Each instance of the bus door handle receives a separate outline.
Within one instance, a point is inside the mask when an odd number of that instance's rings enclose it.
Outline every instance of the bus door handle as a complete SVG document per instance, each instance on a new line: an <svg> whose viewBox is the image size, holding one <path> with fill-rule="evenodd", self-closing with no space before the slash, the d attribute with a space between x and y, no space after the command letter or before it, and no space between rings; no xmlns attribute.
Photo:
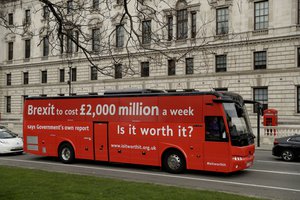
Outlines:
<svg viewBox="0 0 300 200"><path fill-rule="evenodd" d="M100 150L102 151L104 146L102 144L99 149Z"/></svg>
<svg viewBox="0 0 300 200"><path fill-rule="evenodd" d="M90 142L91 138L92 137L84 137L85 140L89 140Z"/></svg>

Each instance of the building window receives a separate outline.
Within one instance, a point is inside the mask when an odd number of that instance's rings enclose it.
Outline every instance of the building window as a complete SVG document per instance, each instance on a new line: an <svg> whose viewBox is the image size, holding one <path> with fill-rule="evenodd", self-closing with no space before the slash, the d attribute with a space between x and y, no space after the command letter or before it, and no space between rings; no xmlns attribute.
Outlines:
<svg viewBox="0 0 300 200"><path fill-rule="evenodd" d="M255 2L255 21L254 23L255 25L254 29L257 30L267 29L268 28L269 16L269 6L268 1L262 1L258 2Z"/></svg>
<svg viewBox="0 0 300 200"><path fill-rule="evenodd" d="M41 83L47 83L47 70L43 70L42 72L41 70L41 77L42 75L41 79Z"/></svg>
<svg viewBox="0 0 300 200"><path fill-rule="evenodd" d="M7 113L11 113L11 96L6 96L6 111Z"/></svg>
<svg viewBox="0 0 300 200"><path fill-rule="evenodd" d="M66 48L67 53L72 53L73 51L73 40L72 42L73 32L72 31L68 31L67 34L67 40L66 38L67 46L66 44L67 50Z"/></svg>
<svg viewBox="0 0 300 200"><path fill-rule="evenodd" d="M115 79L121 79L122 77L122 64L115 64Z"/></svg>
<svg viewBox="0 0 300 200"><path fill-rule="evenodd" d="M30 24L31 20L30 11L29 9L27 10L25 10L25 25L26 25Z"/></svg>
<svg viewBox="0 0 300 200"><path fill-rule="evenodd" d="M263 111L268 108L268 91L267 87L262 87L260 88L254 88L253 91L253 100L256 101L260 102L262 105ZM257 106L255 103L253 112L256 113L257 113Z"/></svg>
<svg viewBox="0 0 300 200"><path fill-rule="evenodd" d="M186 58L186 74L193 74L194 72L194 59L192 58Z"/></svg>
<svg viewBox="0 0 300 200"><path fill-rule="evenodd" d="M228 88L214 88L215 91L222 92L227 92L228 90Z"/></svg>
<svg viewBox="0 0 300 200"><path fill-rule="evenodd" d="M142 44L149 44L151 41L151 20L146 20L148 21L143 21L142 24Z"/></svg>
<svg viewBox="0 0 300 200"><path fill-rule="evenodd" d="M228 8L219 8L221 9L217 9L216 12L217 17L216 18L217 31L217 35L229 34L228 33L228 29L229 31L228 24Z"/></svg>
<svg viewBox="0 0 300 200"><path fill-rule="evenodd" d="M23 84L26 85L29 83L29 72L23 72Z"/></svg>
<svg viewBox="0 0 300 200"><path fill-rule="evenodd" d="M29 47L31 47L30 43L30 39L26 40L25 41L25 58L30 58L31 48Z"/></svg>
<svg viewBox="0 0 300 200"><path fill-rule="evenodd" d="M300 113L300 86L298 86L297 89L297 113Z"/></svg>
<svg viewBox="0 0 300 200"><path fill-rule="evenodd" d="M298 12L297 10L298 14L297 12L298 18L297 16L298 24L300 24L300 0L298 0L298 6L297 4L298 8Z"/></svg>
<svg viewBox="0 0 300 200"><path fill-rule="evenodd" d="M62 34L59 36L60 48L60 53L63 54L64 50L64 37Z"/></svg>
<svg viewBox="0 0 300 200"><path fill-rule="evenodd" d="M141 77L149 77L149 62L141 62Z"/></svg>
<svg viewBox="0 0 300 200"><path fill-rule="evenodd" d="M76 82L77 80L77 68L72 68L71 71L71 80L72 82Z"/></svg>
<svg viewBox="0 0 300 200"><path fill-rule="evenodd" d="M43 16L44 20L45 20L49 19L50 13L49 7L48 6L44 6L43 9Z"/></svg>
<svg viewBox="0 0 300 200"><path fill-rule="evenodd" d="M74 35L75 42L75 52L78 52L79 50L79 31L76 31L74 32L75 36Z"/></svg>
<svg viewBox="0 0 300 200"><path fill-rule="evenodd" d="M176 69L175 60L173 59L169 60L168 61L168 75L171 76L176 74Z"/></svg>
<svg viewBox="0 0 300 200"><path fill-rule="evenodd" d="M192 12L191 15L191 38L195 38L197 33L196 26L196 12Z"/></svg>
<svg viewBox="0 0 300 200"><path fill-rule="evenodd" d="M48 36L47 36L43 38L43 56L45 57L49 55L49 40Z"/></svg>
<svg viewBox="0 0 300 200"><path fill-rule="evenodd" d="M300 48L297 48L297 67L300 67Z"/></svg>
<svg viewBox="0 0 300 200"><path fill-rule="evenodd" d="M12 78L11 73L8 74L6 74L6 85L9 86L11 85L11 76Z"/></svg>
<svg viewBox="0 0 300 200"><path fill-rule="evenodd" d="M68 0L67 3L67 14L70 14L72 12L73 8L73 0Z"/></svg>
<svg viewBox="0 0 300 200"><path fill-rule="evenodd" d="M216 55L216 72L226 72L227 70L227 55Z"/></svg>
<svg viewBox="0 0 300 200"><path fill-rule="evenodd" d="M182 9L184 10L178 10L177 13L177 39L183 39L187 38L188 30L188 13L186 9Z"/></svg>
<svg viewBox="0 0 300 200"><path fill-rule="evenodd" d="M24 108L26 98L28 98L28 95L22 95L22 111Z"/></svg>
<svg viewBox="0 0 300 200"><path fill-rule="evenodd" d="M13 58L13 42L9 42L8 45L8 60L12 60Z"/></svg>
<svg viewBox="0 0 300 200"><path fill-rule="evenodd" d="M93 0L93 9L98 9L99 7L99 0Z"/></svg>
<svg viewBox="0 0 300 200"><path fill-rule="evenodd" d="M9 13L8 16L8 25L13 25L13 13Z"/></svg>
<svg viewBox="0 0 300 200"><path fill-rule="evenodd" d="M91 80L97 80L98 78L98 71L96 67L94 66L92 66L91 69Z"/></svg>
<svg viewBox="0 0 300 200"><path fill-rule="evenodd" d="M65 82L65 69L60 69L59 72L59 82Z"/></svg>
<svg viewBox="0 0 300 200"><path fill-rule="evenodd" d="M254 52L254 70L261 69L266 69L267 61L267 55L266 51L261 51L257 52Z"/></svg>
<svg viewBox="0 0 300 200"><path fill-rule="evenodd" d="M168 41L171 41L173 38L173 16L171 15L169 16L167 16L167 27L168 37Z"/></svg>
<svg viewBox="0 0 300 200"><path fill-rule="evenodd" d="M100 50L100 30L98 29L93 29L92 32L92 50L95 52L99 52Z"/></svg>
<svg viewBox="0 0 300 200"><path fill-rule="evenodd" d="M117 26L116 27L116 47L123 47L124 43L124 27L123 25L119 25Z"/></svg>

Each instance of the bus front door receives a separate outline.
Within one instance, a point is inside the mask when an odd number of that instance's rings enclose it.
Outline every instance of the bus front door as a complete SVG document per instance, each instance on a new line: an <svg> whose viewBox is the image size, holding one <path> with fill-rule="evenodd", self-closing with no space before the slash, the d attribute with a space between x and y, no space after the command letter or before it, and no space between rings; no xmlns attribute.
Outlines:
<svg viewBox="0 0 300 200"><path fill-rule="evenodd" d="M94 126L94 144L95 160L100 161L108 161L108 137L107 139L108 134L107 123L95 123Z"/></svg>
<svg viewBox="0 0 300 200"><path fill-rule="evenodd" d="M230 145L228 137L225 130L224 121L222 116L208 116L206 117L205 118L205 131L204 154L204 169L209 171L213 171L224 172L228 171L230 167Z"/></svg>

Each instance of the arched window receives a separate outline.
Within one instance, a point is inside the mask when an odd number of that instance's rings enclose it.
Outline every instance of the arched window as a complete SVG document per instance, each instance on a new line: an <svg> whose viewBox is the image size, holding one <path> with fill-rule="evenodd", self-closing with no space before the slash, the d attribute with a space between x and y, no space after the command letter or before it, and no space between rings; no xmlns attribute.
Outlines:
<svg viewBox="0 0 300 200"><path fill-rule="evenodd" d="M185 0L179 0L176 5L177 15L177 39L183 39L187 38L188 34L188 19L187 4Z"/></svg>

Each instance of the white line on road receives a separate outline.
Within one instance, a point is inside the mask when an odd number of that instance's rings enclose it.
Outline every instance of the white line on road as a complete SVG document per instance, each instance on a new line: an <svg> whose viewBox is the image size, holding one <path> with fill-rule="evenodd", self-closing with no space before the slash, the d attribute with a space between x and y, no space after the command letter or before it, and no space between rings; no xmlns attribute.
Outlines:
<svg viewBox="0 0 300 200"><path fill-rule="evenodd" d="M256 172L271 173L280 174L289 175L293 175L300 176L300 173L288 172L277 171L265 170L250 169L245 169L245 171L252 171Z"/></svg>
<svg viewBox="0 0 300 200"><path fill-rule="evenodd" d="M300 163L288 162L282 162L284 161L281 162L277 161L273 161L259 160L255 160L255 162L271 163L276 164L291 165L299 165L300 167Z"/></svg>
<svg viewBox="0 0 300 200"><path fill-rule="evenodd" d="M279 190L296 192L300 192L300 189L287 188L281 187L262 185L252 184L239 182L225 181L213 179L202 178L198 178L181 175L175 175L167 174L155 173L145 172L133 171L118 169L114 169L99 167L94 167L75 165L69 165L69 167L85 169L101 170L106 171L116 172L132 174L146 175L151 176L155 176L180 179L190 180L201 181L217 183L228 184L242 186L254 187L261 188L272 189ZM14 159L0 158L0 160L12 161L19 162L29 163L40 164L56 166L66 166L65 164L57 163L50 163L38 161L20 160Z"/></svg>

